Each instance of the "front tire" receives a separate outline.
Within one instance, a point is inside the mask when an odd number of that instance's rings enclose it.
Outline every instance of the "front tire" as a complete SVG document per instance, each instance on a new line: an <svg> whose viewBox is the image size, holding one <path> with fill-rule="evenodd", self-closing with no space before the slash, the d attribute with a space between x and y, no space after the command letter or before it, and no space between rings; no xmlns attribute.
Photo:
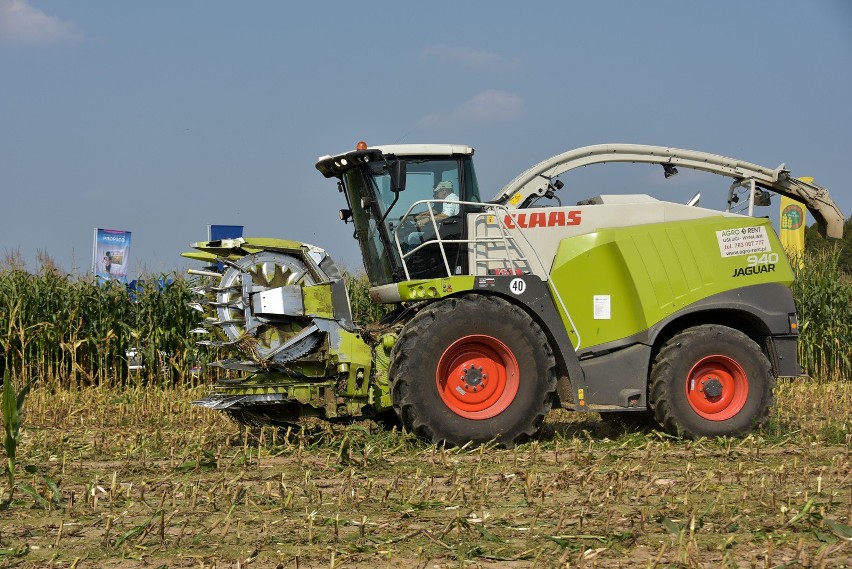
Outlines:
<svg viewBox="0 0 852 569"><path fill-rule="evenodd" d="M408 430L437 444L463 445L469 442L480 444L493 441L508 448L535 436L552 404L556 387L555 359L544 332L533 319L520 308L498 297L470 295L435 302L420 312L405 326L392 352L389 373L394 408Z"/></svg>
<svg viewBox="0 0 852 569"><path fill-rule="evenodd" d="M664 344L654 360L650 379L649 402L658 423L670 433L691 438L706 436L733 436L745 434L766 420L773 397L774 378L769 361L755 342L741 331L719 325L702 325L679 332Z"/></svg>

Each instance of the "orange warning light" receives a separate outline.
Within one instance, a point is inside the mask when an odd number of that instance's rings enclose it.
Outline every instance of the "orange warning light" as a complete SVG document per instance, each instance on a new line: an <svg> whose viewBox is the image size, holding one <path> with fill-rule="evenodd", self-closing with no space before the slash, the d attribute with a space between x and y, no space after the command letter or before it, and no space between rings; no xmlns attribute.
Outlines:
<svg viewBox="0 0 852 569"><path fill-rule="evenodd" d="M365 150L368 148L367 143L363 141L359 141L356 145L356 150Z"/></svg>

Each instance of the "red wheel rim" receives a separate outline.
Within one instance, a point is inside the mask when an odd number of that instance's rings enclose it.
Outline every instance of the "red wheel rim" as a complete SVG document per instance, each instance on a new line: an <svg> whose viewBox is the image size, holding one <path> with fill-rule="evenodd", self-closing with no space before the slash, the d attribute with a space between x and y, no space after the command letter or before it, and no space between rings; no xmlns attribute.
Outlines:
<svg viewBox="0 0 852 569"><path fill-rule="evenodd" d="M741 411L747 399L749 387L747 375L741 366L733 359L723 355L711 355L700 360L691 369L686 380L686 396L691 408L700 416L711 421L723 421L731 418Z"/></svg>
<svg viewBox="0 0 852 569"><path fill-rule="evenodd" d="M437 388L441 398L450 410L461 417L477 420L489 419L503 412L516 397L519 386L519 369L517 361L509 348L498 339L485 335L470 335L459 339L446 349L439 360L436 372Z"/></svg>

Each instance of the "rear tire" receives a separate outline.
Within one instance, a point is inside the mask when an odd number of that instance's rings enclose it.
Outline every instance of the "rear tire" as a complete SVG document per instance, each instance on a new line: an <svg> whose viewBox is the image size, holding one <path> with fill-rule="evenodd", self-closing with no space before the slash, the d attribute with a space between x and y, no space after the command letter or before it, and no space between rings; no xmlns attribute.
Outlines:
<svg viewBox="0 0 852 569"><path fill-rule="evenodd" d="M463 445L469 442L480 444L492 441L506 447L511 447L536 435L553 402L556 386L555 360L545 335L536 322L520 308L495 296L470 295L435 302L417 314L405 327L392 351L389 372L391 394L395 410L408 430L437 444Z"/></svg>
<svg viewBox="0 0 852 569"><path fill-rule="evenodd" d="M766 420L773 398L774 378L769 361L755 342L741 331L718 325L702 325L679 332L662 346L654 361L651 374L649 402L658 423L667 431L673 434L693 438L704 436L735 436L747 433Z"/></svg>

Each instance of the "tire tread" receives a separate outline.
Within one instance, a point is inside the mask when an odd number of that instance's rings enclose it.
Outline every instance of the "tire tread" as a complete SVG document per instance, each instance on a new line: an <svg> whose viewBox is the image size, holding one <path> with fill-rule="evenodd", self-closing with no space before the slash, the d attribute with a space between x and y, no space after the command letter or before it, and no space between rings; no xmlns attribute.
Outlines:
<svg viewBox="0 0 852 569"><path fill-rule="evenodd" d="M701 325L681 331L665 343L655 357L649 382L649 405L658 424L666 431L673 435L697 438L706 434L686 427L680 417L672 399L676 394L671 391L677 388L678 380L671 381L678 374L675 363L678 359L683 345L708 341L708 334L712 340L738 341L746 349L759 365L758 373L748 378L750 390L754 381L763 381L760 391L761 400L757 406L757 413L748 424L732 428L728 434L733 435L745 434L767 420L774 398L774 378L769 361L755 342L745 334L735 329L719 325Z"/></svg>
<svg viewBox="0 0 852 569"><path fill-rule="evenodd" d="M403 329L392 352L389 371L392 403L403 424L416 435L437 444L459 445L468 441L448 440L446 434L439 432L440 425L430 424L429 420L417 407L411 396L413 388L411 380L417 370L412 369L411 354L423 349L419 344L436 322L454 318L455 311L480 310L493 310L512 318L518 318L529 322L538 346L544 353L546 374L545 387L530 412L529 419L512 432L502 433L497 442L508 448L532 438L537 434L546 415L551 408L556 389L556 361L545 334L526 312L517 306L497 297L486 295L473 294L459 297L452 297L435 302L419 312ZM474 443L482 443L487 441L474 441Z"/></svg>

